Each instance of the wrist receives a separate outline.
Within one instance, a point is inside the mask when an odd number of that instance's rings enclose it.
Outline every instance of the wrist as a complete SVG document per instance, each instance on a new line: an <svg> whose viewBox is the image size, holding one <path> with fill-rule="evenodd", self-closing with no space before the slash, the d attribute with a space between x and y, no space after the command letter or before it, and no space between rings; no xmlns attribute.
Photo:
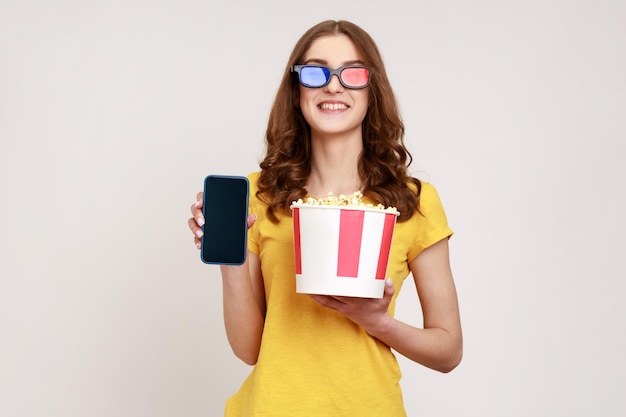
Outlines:
<svg viewBox="0 0 626 417"><path fill-rule="evenodd" d="M384 335L390 333L394 325L395 320L388 312L384 312L377 320L373 321L364 329L371 336L379 338Z"/></svg>

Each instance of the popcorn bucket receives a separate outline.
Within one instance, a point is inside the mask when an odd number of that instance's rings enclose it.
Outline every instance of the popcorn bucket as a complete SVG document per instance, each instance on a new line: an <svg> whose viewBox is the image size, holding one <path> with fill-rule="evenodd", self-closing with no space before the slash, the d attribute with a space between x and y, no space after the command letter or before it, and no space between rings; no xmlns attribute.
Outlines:
<svg viewBox="0 0 626 417"><path fill-rule="evenodd" d="M382 298L394 229L398 212L366 207L335 206L294 204L292 208L296 270L296 292L300 293L373 298Z"/></svg>

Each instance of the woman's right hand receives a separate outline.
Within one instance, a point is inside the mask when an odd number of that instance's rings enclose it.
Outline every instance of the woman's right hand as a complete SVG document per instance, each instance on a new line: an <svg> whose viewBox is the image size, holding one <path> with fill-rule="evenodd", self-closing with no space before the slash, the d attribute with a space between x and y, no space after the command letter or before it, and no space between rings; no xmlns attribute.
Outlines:
<svg viewBox="0 0 626 417"><path fill-rule="evenodd" d="M203 235L202 227L205 223L202 207L203 201L203 192L198 192L196 198L196 202L192 204L191 209L192 217L188 219L188 225L194 236L194 242L198 250L201 248L201 239Z"/></svg>

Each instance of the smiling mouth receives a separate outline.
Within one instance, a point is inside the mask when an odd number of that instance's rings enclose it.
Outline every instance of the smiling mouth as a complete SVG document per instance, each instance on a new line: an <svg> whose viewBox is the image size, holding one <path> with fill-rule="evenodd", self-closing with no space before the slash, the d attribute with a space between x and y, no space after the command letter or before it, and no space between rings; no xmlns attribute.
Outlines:
<svg viewBox="0 0 626 417"><path fill-rule="evenodd" d="M348 106L342 103L321 103L319 106L320 109L325 110L343 110L348 108Z"/></svg>

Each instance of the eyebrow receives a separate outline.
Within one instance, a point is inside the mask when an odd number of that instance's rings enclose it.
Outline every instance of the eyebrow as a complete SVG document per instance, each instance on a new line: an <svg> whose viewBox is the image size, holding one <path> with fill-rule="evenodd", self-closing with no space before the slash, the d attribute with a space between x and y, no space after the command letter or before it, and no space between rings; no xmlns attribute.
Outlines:
<svg viewBox="0 0 626 417"><path fill-rule="evenodd" d="M321 59L316 58L312 58L305 61L305 64L318 64L327 66L328 65L328 61ZM357 59L357 60L344 61L341 66L360 65L364 65L363 61Z"/></svg>

